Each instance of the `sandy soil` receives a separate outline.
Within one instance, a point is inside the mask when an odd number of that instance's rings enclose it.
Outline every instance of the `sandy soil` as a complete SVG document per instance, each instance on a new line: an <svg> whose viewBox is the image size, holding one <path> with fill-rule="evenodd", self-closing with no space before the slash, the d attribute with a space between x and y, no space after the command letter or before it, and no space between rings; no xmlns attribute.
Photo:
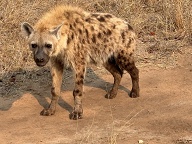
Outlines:
<svg viewBox="0 0 192 144"><path fill-rule="evenodd" d="M191 63L192 59L192 53L190 52L185 55L181 56L180 63L177 67L168 69L151 67L140 67L140 79L141 95L139 98L133 99L128 96L131 88L131 81L129 75L125 73L116 98L111 100L104 98L106 92L112 87L113 77L101 69L94 70L88 69L85 82L83 105L84 105L84 118L76 121L69 119L69 114L73 108L73 98L72 94L73 86L73 78L71 72L67 71L64 77L65 82L63 84L61 97L58 105L56 114L48 117L38 115L43 107L47 107L50 99L51 78L48 69L42 69L34 71L18 73L9 78L8 83L3 80L0 83L0 143L3 144L76 144L116 144L134 144L138 143L151 144L168 144L175 143L177 144L192 143L192 67Z"/></svg>

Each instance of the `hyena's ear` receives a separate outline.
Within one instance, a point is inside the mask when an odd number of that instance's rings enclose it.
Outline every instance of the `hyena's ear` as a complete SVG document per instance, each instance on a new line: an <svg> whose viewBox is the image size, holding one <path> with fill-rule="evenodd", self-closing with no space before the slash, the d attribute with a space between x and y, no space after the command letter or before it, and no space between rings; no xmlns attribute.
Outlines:
<svg viewBox="0 0 192 144"><path fill-rule="evenodd" d="M61 28L63 24L64 23L61 24L55 28L51 30L50 29L50 33L56 36L59 41L61 34Z"/></svg>
<svg viewBox="0 0 192 144"><path fill-rule="evenodd" d="M29 37L34 31L33 27L28 23L27 22L23 22L21 25L21 31L24 37L30 38Z"/></svg>

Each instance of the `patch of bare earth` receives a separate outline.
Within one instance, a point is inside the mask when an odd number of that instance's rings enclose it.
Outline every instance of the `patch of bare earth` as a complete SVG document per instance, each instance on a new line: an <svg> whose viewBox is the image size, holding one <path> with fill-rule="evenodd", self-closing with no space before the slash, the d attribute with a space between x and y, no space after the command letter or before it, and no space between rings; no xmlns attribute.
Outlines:
<svg viewBox="0 0 192 144"><path fill-rule="evenodd" d="M173 68L160 67L153 65L143 66L138 64L140 68L140 79L141 95L139 98L133 99L128 96L131 88L131 81L129 76L126 72L123 78L116 98L111 100L104 98L106 91L110 90L113 80L112 76L102 69L97 69L93 68L87 70L85 83L83 104L84 106L84 118L81 120L69 120L69 114L73 108L73 98L72 94L73 86L73 74L68 70L66 70L62 89L62 94L58 105L56 114L48 117L38 115L43 107L47 107L51 97L50 93L51 79L49 72L46 68L28 72L24 71L18 72L14 75L7 74L0 82L0 129L0 144L19 144L23 143L30 144L34 143L39 144L43 143L48 144L92 144L99 143L103 144L107 143L132 144L136 144L140 140L147 144L166 144L177 143L175 144L192 143L192 93L191 89L192 81L192 64L191 66L192 54L191 47L182 50L182 54L177 54L177 65Z"/></svg>

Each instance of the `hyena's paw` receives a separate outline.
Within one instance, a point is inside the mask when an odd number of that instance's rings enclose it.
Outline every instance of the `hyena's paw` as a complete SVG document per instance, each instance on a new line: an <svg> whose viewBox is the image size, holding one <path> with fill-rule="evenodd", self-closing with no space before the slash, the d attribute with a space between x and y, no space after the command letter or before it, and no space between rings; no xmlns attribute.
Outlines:
<svg viewBox="0 0 192 144"><path fill-rule="evenodd" d="M139 97L139 90L134 90L132 89L130 93L130 97L132 98L136 98Z"/></svg>
<svg viewBox="0 0 192 144"><path fill-rule="evenodd" d="M116 97L117 93L115 92L109 91L111 92L108 92L105 96L105 98L110 99L112 99Z"/></svg>
<svg viewBox="0 0 192 144"><path fill-rule="evenodd" d="M40 113L40 115L47 116L54 115L55 114L55 110L54 110L50 108L48 109L43 109Z"/></svg>
<svg viewBox="0 0 192 144"><path fill-rule="evenodd" d="M83 109L81 108L76 109L78 108L74 108L73 112L69 114L69 118L75 120L84 118L83 117Z"/></svg>

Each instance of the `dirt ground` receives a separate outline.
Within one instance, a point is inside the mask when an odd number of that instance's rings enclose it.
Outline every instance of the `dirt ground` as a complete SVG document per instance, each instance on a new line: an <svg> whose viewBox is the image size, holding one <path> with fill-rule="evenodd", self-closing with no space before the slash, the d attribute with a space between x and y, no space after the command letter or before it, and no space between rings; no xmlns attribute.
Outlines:
<svg viewBox="0 0 192 144"><path fill-rule="evenodd" d="M51 83L50 71L45 68L32 71L25 71L18 72L10 77L9 74L5 76L9 81L2 79L0 82L0 143L3 144L88 144L135 144L139 143L150 144L177 144L192 143L192 62L192 52L190 47L187 52L180 55L177 66L173 68L160 68L153 65L151 66L139 67L140 71L140 77L141 97L133 99L128 96L131 88L131 81L129 75L125 73L120 86L117 97L111 100L104 98L106 91L110 90L113 80L112 76L102 69L88 69L87 71L85 83L83 104L84 108L84 118L76 121L69 119L69 114L73 108L73 99L72 92L74 83L71 71L66 71L62 88L62 94L58 105L56 114L52 116L46 117L39 114L43 107L47 107L51 97L50 91Z"/></svg>

